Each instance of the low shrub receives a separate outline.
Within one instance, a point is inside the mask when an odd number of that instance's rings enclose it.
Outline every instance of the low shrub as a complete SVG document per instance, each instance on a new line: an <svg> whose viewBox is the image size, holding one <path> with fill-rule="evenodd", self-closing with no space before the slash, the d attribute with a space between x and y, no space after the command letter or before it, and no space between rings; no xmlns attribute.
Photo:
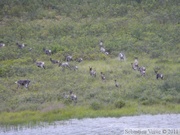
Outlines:
<svg viewBox="0 0 180 135"><path fill-rule="evenodd" d="M101 105L97 102L92 102L94 103L90 103L92 104L90 105L93 110L100 110L101 109Z"/></svg>
<svg viewBox="0 0 180 135"><path fill-rule="evenodd" d="M115 102L115 107L117 108L121 108L125 106L125 102L123 100L119 100Z"/></svg>
<svg viewBox="0 0 180 135"><path fill-rule="evenodd" d="M176 91L180 92L180 85L179 80L180 82L179 75L178 74L174 74L172 75L165 81L161 87L161 90L164 91L168 91L172 89L176 90Z"/></svg>
<svg viewBox="0 0 180 135"><path fill-rule="evenodd" d="M158 103L158 99L153 97L148 97L140 102L142 103L140 104L145 105L150 105L157 104Z"/></svg>

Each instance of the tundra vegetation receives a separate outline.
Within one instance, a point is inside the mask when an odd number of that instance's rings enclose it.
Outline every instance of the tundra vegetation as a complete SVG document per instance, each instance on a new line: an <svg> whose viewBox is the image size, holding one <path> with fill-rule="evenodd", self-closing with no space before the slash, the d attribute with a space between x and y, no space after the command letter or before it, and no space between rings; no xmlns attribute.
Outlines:
<svg viewBox="0 0 180 135"><path fill-rule="evenodd" d="M50 0L46 1L42 0L1 0L0 3L0 109L0 124L5 125L31 123L35 123L41 121L51 121L68 119L73 118L113 116L118 117L124 115L130 115L146 113L180 113L180 37L180 15L179 0L99 0L95 1L89 0ZM28 90L25 86L17 88L17 84L14 83L20 80L29 80ZM72 55L72 60L68 60L68 67L78 67L78 70L71 70L71 68L64 68L63 62L67 62L66 56ZM39 68L34 64L37 59L45 63L46 69ZM144 66L146 70L141 70L140 74L134 62L134 58L138 58L139 67ZM126 55L126 61L119 60L119 53L122 52ZM106 81L102 81L101 76L101 71L106 77ZM52 64L51 58L57 60L59 64ZM101 47L105 48L106 53L102 53ZM163 74L163 79L161 79L161 74Z"/></svg>

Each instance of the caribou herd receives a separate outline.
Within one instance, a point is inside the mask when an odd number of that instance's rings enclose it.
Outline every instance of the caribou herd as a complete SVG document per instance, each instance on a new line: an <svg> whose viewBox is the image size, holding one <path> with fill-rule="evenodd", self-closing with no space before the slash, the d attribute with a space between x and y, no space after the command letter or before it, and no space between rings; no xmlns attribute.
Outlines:
<svg viewBox="0 0 180 135"><path fill-rule="evenodd" d="M70 65L70 62L73 61L74 61L73 56L69 55L66 56L64 62L57 60L55 60L51 58L52 54L52 51L48 49L44 48L43 47L43 52L50 57L49 59L52 64L58 64L58 66L62 68L62 71L66 70L64 69L69 69L78 70L78 66L76 65ZM139 66L139 61L137 57L135 57L133 62L131 62L131 66L134 71L139 71L141 76L143 76L143 78L146 74L146 67L142 66ZM15 82L17 84L17 88L22 87L24 87L28 89L28 87L31 81L27 79L23 80L19 80ZM77 102L77 97L71 90L69 94L63 94L64 98L69 98L74 101ZM109 52L105 49L103 41L101 40L99 43L100 53L104 53L105 55L109 55ZM90 76L94 77L98 77L97 76L96 70L92 67L89 66L89 72ZM46 69L45 66L45 62L41 61L37 61L36 60L35 65L40 68ZM126 61L126 57L124 52L120 52L118 55L119 60L122 61ZM159 73L158 74L158 70L154 70L156 77L156 79L162 79L164 78L163 74ZM27 45L23 43L19 43L17 42L16 44L19 49L22 49L26 47ZM100 72L100 76L102 81L106 81L106 78L104 73L102 72ZM115 78L114 83L116 84L113 86L117 87L121 87L120 86ZM83 61L83 57L82 59L81 57L76 59L76 62L80 62L79 63ZM5 47L5 43L1 42L0 43L0 48ZM31 50L32 50L32 48L28 49Z"/></svg>

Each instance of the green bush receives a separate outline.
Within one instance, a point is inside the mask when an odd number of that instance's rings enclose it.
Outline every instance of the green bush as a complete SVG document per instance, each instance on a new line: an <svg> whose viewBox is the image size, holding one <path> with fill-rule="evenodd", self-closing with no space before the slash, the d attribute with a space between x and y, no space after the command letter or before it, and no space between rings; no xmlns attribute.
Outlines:
<svg viewBox="0 0 180 135"><path fill-rule="evenodd" d="M170 74L172 75L168 75L168 77L162 85L161 87L162 91L171 91L173 89L177 91L178 92L180 92L180 82L179 84L180 80L180 74Z"/></svg>
<svg viewBox="0 0 180 135"><path fill-rule="evenodd" d="M94 103L90 103L92 104L90 105L93 110L100 110L102 108L101 105L97 102L92 102Z"/></svg>
<svg viewBox="0 0 180 135"><path fill-rule="evenodd" d="M122 100L117 101L115 103L115 107L117 108L121 108L125 106L125 102Z"/></svg>
<svg viewBox="0 0 180 135"><path fill-rule="evenodd" d="M140 102L142 103L140 104L145 105L151 105L159 103L158 102L158 100L157 99L152 97L153 98L149 98Z"/></svg>

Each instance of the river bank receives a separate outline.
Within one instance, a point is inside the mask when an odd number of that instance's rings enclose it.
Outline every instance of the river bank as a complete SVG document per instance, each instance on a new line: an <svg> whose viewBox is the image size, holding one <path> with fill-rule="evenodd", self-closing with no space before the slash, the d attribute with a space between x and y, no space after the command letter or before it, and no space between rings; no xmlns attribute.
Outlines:
<svg viewBox="0 0 180 135"><path fill-rule="evenodd" d="M101 109L97 110L93 110L93 109L88 107L80 106L75 107L71 106L62 109L52 110L47 112L35 111L31 111L11 112L1 112L0 115L0 124L1 126L14 125L25 125L31 123L32 125L36 125L40 122L48 122L59 121L77 118L78 119L87 118L106 117L114 117L129 116L145 114L168 114L172 113L176 114L180 113L180 105L178 104L165 104L167 105L160 104L148 106L135 104L127 105L124 107L120 109L113 109L108 107Z"/></svg>

